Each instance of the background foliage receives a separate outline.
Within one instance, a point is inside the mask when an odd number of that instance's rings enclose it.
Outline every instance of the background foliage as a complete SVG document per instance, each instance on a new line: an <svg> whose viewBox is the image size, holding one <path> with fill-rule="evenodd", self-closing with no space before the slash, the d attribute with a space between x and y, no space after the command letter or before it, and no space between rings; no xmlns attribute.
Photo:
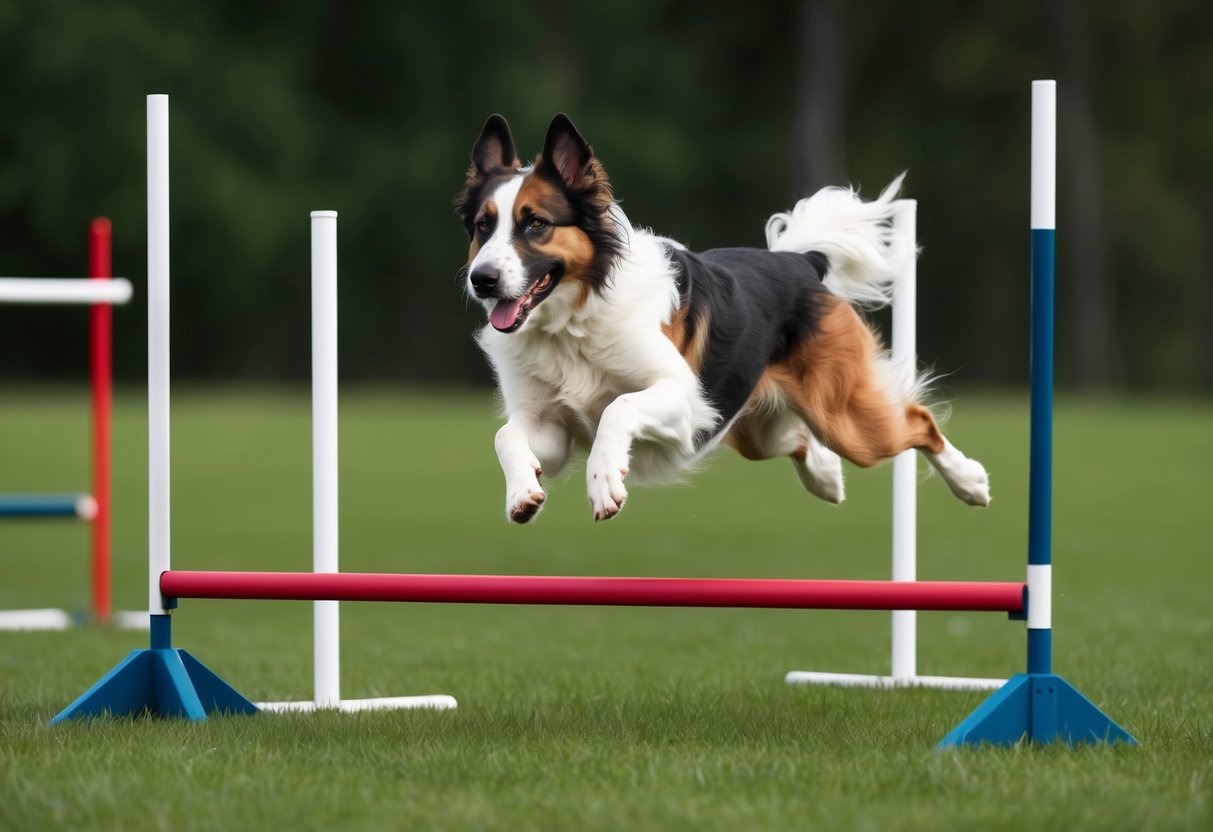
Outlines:
<svg viewBox="0 0 1213 832"><path fill-rule="evenodd" d="M82 272L86 222L101 213L115 220L115 270L132 278L142 301L145 272L144 95L172 94L174 372L181 378L305 377L308 365L308 210L327 207L341 211L342 372L345 378L483 380L488 376L469 336L482 314L468 307L455 280L467 242L449 207L484 116L498 110L510 119L520 146L536 153L552 113L569 111L604 160L632 219L699 247L761 244L764 218L824 182L853 182L870 194L908 167L908 195L920 199L920 353L959 381L1019 383L1026 377L1028 80L1057 76L1061 96L1059 372L1071 385L1213 386L1213 160L1211 5L1181 0L1126 0L1117 3L867 2L690 3L683 0L621 0L612 4L323 2L160 2L0 0L0 51L7 67L0 91L0 274L64 275ZM84 312L0 307L0 376L82 375ZM144 375L144 322L139 302L118 317L117 373L132 380Z"/></svg>

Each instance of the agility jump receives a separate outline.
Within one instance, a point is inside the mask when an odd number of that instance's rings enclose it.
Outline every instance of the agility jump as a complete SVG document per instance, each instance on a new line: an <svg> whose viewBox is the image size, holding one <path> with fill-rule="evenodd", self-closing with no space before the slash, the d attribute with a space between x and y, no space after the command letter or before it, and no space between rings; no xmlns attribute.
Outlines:
<svg viewBox="0 0 1213 832"><path fill-rule="evenodd" d="M1025 583L1003 583L532 577L456 575L379 575L320 573L173 572L170 565L169 510L167 96L149 96L149 563L150 649L135 651L52 721L57 723L76 717L143 713L199 720L211 713L253 713L258 708L184 650L171 647L171 612L180 598L309 599L324 603L345 600L453 603L789 607L893 610L922 609L997 611L1028 619L1027 673L1016 675L941 741L939 747L1015 743L1025 738L1035 743L1135 742L1127 733L1052 671L1051 574L1051 451L1052 415L1055 84L1051 80L1033 83L1032 176L1032 242L1031 461L1028 571ZM335 464L328 484L335 496Z"/></svg>
<svg viewBox="0 0 1213 832"><path fill-rule="evenodd" d="M89 343L92 488L90 493L41 494L0 494L0 518L75 518L91 523L91 617L101 623L111 622L111 440L112 368L112 306L126 304L132 296L132 285L124 278L112 278L111 220L96 217L89 225L88 278L0 278L0 304L89 305ZM62 609L0 610L0 630L32 630L65 629L73 625L73 615ZM117 622L127 626L134 624L128 613L117 614ZM136 626L146 626L141 615Z"/></svg>

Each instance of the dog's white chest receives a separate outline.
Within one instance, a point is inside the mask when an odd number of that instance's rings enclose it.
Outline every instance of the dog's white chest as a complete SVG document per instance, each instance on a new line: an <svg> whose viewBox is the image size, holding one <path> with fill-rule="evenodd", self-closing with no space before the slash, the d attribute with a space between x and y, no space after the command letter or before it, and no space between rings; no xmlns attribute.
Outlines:
<svg viewBox="0 0 1213 832"><path fill-rule="evenodd" d="M627 390L627 385L622 383L618 369L610 364L610 355L604 355L601 346L596 346L589 339L560 334L537 338L528 353L528 373L555 391L557 403L591 424L596 424L606 406L615 398Z"/></svg>

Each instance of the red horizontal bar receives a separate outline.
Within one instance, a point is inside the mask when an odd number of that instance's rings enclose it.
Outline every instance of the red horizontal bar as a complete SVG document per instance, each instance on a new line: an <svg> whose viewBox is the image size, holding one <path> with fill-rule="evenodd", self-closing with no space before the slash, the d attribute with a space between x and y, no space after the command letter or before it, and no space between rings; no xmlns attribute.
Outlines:
<svg viewBox="0 0 1213 832"><path fill-rule="evenodd" d="M1024 608L1024 583L969 582L735 579L602 577L513 576L415 574L166 571L161 575L160 590L168 598L367 601L508 604L783 608L820 609L990 611L1021 613Z"/></svg>

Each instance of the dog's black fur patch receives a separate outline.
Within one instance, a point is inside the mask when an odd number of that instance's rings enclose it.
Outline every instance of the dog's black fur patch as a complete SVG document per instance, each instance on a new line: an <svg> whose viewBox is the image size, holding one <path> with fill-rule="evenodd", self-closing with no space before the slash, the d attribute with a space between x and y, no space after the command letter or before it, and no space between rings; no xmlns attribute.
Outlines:
<svg viewBox="0 0 1213 832"><path fill-rule="evenodd" d="M699 376L703 393L722 418L715 430L695 437L698 448L722 430L742 410L768 365L783 360L795 346L804 342L818 330L825 297L830 293L822 282L828 268L828 258L820 252L796 253L749 248L724 248L695 253L669 246L668 255L677 268L676 280L686 317L687 340L694 338L695 328L707 322L708 333Z"/></svg>

